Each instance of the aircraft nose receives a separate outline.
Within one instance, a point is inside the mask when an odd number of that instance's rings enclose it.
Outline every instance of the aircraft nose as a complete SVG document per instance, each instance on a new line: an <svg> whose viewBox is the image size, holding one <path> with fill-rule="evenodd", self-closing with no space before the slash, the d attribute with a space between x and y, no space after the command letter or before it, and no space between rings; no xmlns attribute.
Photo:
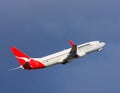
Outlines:
<svg viewBox="0 0 120 93"><path fill-rule="evenodd" d="M105 42L101 42L102 46L105 46L107 44Z"/></svg>

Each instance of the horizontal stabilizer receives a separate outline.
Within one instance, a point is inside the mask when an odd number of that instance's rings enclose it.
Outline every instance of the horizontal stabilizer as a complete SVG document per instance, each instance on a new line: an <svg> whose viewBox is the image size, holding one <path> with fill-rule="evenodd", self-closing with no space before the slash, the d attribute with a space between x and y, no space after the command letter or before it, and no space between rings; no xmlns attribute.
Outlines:
<svg viewBox="0 0 120 93"><path fill-rule="evenodd" d="M22 67L20 66L18 67L7 70L10 71L20 69L22 69Z"/></svg>

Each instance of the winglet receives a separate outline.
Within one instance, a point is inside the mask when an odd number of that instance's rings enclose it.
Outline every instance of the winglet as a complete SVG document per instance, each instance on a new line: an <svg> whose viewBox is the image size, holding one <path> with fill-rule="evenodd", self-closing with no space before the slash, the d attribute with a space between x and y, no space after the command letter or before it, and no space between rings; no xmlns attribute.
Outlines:
<svg viewBox="0 0 120 93"><path fill-rule="evenodd" d="M69 40L69 42L71 45L72 46L76 46L76 44L71 40Z"/></svg>

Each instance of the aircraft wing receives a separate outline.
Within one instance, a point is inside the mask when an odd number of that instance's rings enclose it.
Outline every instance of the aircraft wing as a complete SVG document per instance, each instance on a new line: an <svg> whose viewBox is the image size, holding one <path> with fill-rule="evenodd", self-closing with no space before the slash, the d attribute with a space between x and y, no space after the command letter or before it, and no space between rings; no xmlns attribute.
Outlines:
<svg viewBox="0 0 120 93"><path fill-rule="evenodd" d="M65 59L64 59L62 64L64 64L68 63L74 58L78 58L77 51L77 46L73 41L69 40L69 44L70 43L72 47L69 53Z"/></svg>

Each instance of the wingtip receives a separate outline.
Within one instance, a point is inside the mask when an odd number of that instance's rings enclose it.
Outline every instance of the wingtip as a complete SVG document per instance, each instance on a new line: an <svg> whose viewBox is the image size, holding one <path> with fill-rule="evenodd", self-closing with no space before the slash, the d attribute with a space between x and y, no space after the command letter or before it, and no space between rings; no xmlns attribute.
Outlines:
<svg viewBox="0 0 120 93"><path fill-rule="evenodd" d="M71 45L72 46L76 46L76 44L71 40L69 40L69 42Z"/></svg>

